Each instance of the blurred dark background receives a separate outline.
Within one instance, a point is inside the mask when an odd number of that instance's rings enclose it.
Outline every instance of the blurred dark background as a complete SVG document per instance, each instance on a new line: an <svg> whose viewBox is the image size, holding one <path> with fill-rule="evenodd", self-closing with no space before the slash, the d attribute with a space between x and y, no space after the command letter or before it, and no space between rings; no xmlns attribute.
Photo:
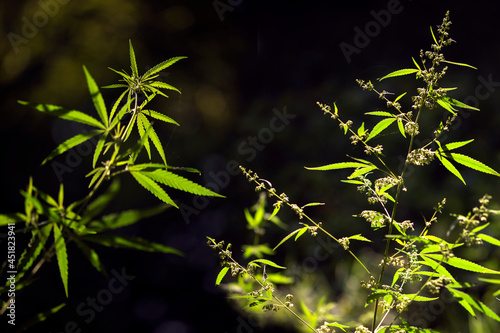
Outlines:
<svg viewBox="0 0 500 333"><path fill-rule="evenodd" d="M385 1L357 2L313 1L301 2L278 1L114 1L3 1L0 5L0 49L1 119L1 213L24 209L20 191L32 176L37 187L55 196L62 179L71 201L86 194L90 157L74 166L71 173L57 174L50 163L40 168L41 161L61 142L84 129L17 104L17 99L58 105L95 114L82 70L84 64L101 87L116 82L119 77L107 67L129 71L128 39L133 41L140 73L171 56L188 56L161 74L162 79L183 91L181 95L172 92L169 99L155 99L155 108L177 120L182 126L156 125L170 165L197 167L203 175L189 177L205 186L217 177L223 199L202 200L171 190L171 195L183 204L183 211L172 210L119 232L149 239L183 250L185 257L96 247L108 270L124 271L134 279L87 324L76 308L108 286L104 277L96 272L80 253L70 246L69 299L65 308L34 330L38 332L65 332L67 323L73 320L83 332L284 332L286 328L272 327L238 312L226 300L223 291L213 285L219 269L218 258L206 244L206 236L233 243L236 257L241 246L252 241L246 232L243 211L257 200L258 195L241 174L227 176L235 161L255 171L298 204L326 201L327 205L310 211L337 237L369 231L361 220L350 217L366 207L366 199L340 180L348 174L305 171L304 166L315 166L346 160L346 154L363 157L362 148L351 146L334 121L323 115L316 102L337 103L344 120L360 121L363 113L385 107L375 95L362 91L354 80L359 78L373 81L396 69L412 67L411 57L418 57L420 49L428 50L432 40L428 27L440 24L447 9L451 11L453 45L445 49L446 59L475 65L479 70L452 66L444 83L460 88L449 95L465 102L477 101L482 112L462 115L459 125L448 141L477 139L462 150L498 170L500 166L499 110L500 94L498 4L490 1ZM500 195L498 178L462 169L468 188L436 162L429 169L412 169L400 219L430 217L435 204L446 196L445 221L450 213L467 213L484 193L492 194L498 210ZM16 300L18 323L65 300L55 261L40 273L40 280ZM316 273L323 272L326 280L314 290L337 300L349 286L340 284L341 278L351 274L351 259L342 251L335 251L330 260L319 263ZM153 196L123 176L123 195L115 200L112 210L147 207L158 203ZM354 44L356 26L363 31L380 11L389 8L395 12L347 62L339 44ZM305 262L316 241L304 238L279 250L275 261L287 264ZM298 218L284 210L279 217L291 227L286 232L270 226L267 240L273 247L285 234L297 227ZM384 82L380 89L412 95L416 89L412 78ZM448 307L458 328L449 327L450 332L467 329L457 316L466 317L464 310ZM387 152L397 148L398 133L381 140ZM276 131L269 131L277 114L288 114L283 126L276 121ZM108 108L119 92L103 89ZM498 269L498 252L491 251L484 254ZM26 240L19 234L18 249ZM55 160L66 164L64 155ZM251 137L260 137L253 147ZM434 318L429 325L440 325ZM402 161L394 159L395 168ZM484 81L494 82L485 88Z"/></svg>

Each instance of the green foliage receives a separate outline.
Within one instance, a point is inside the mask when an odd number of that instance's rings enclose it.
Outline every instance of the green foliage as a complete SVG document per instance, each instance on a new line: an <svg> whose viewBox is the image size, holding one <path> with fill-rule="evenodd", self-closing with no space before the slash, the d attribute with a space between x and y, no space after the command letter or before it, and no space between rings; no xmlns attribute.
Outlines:
<svg viewBox="0 0 500 333"><path fill-rule="evenodd" d="M455 222L440 216L447 199L438 202L430 218L423 215L423 223L411 220L401 220L413 203L404 201L404 192L413 190L407 188L408 166L426 166L436 160L465 185L465 181L457 166L469 168L491 176L500 177L500 173L475 158L453 151L472 143L474 139L445 143L443 133L450 131L458 116L458 108L479 111L447 95L456 88L441 87L440 82L447 72L446 64L476 69L472 66L446 60L442 52L443 48L451 43L448 32L451 23L447 12L436 36L431 28L433 43L430 51L420 53L420 62L412 58L415 67L397 70L378 79L400 79L411 74L421 83L411 101L406 99L407 92L395 94L385 91L379 92L371 81L357 80L362 89L375 93L385 104L388 110L369 111L364 115L382 118L371 128L364 122L356 128L353 121L341 119L337 105L318 104L323 112L339 123L344 134L349 134L352 145L362 145L368 160L349 156L351 161L337 162L317 167L305 167L311 171L354 170L343 182L356 186L357 191L366 196L368 203L376 208L363 210L353 217L364 219L376 233L358 234L348 237L337 237L305 212L303 208L319 205L314 203L301 206L291 202L285 193L279 194L269 181L262 179L254 172L241 167L244 174L256 188L275 200L272 216L276 217L282 207L288 206L298 217L302 226L290 232L268 254L264 251L245 252L247 257L252 253L258 253L259 259L250 261L245 268L234 259L228 245L224 250L224 243L209 238L209 245L217 251L223 267L216 279L216 285L221 284L229 269L239 280L228 284L228 290L239 291L238 299L244 300L247 308L260 306L264 310L286 309L305 330L316 332L346 331L357 332L439 332L430 328L414 326L404 317L414 303L430 303L438 299L441 292L447 290L471 317L482 315L500 323L500 318L491 307L491 296L500 295L500 290L491 295L477 296L473 290L479 283L498 285L500 280L488 277L500 274L499 267L487 267L493 263L477 258L472 250L486 243L494 247L500 247L500 240L484 232L490 224L487 219L500 212L489 208L491 197L485 194L479 201L479 205L466 215L454 214ZM282 266L267 261L269 256L280 250L283 244L309 234L314 237L320 232L333 240L351 256L365 275L361 284L364 289L365 307L342 314L329 312L320 321L318 315L321 311L311 311L301 299L299 309L292 311L291 294L284 296L276 284L267 283L265 266L261 275L256 263L286 269ZM406 144L404 166L396 170L390 162L402 152L385 152L381 142L395 122L399 139ZM364 263L351 249L360 241L372 245L381 261L379 267L369 262ZM426 133L432 140L418 148L415 139L421 132L421 122L434 119L442 111L444 121L436 123L434 132ZM249 229L255 230L264 213L260 205L253 217L247 209L245 215ZM322 297L316 308L320 310L325 301ZM252 247L262 246L257 238ZM381 231L385 234L383 241L378 240ZM340 306L341 299L333 303ZM295 285L286 289L300 287Z"/></svg>
<svg viewBox="0 0 500 333"><path fill-rule="evenodd" d="M16 293L23 292L24 287L35 282L42 267L56 257L62 283L67 298L71 293L70 275L71 265L67 250L74 243L96 270L107 276L106 270L97 252L90 244L97 244L101 246L183 255L179 250L140 238L122 236L108 232L131 225L151 216L159 214L169 207L179 208L164 188L184 191L195 195L223 197L174 172L176 170L200 173L195 169L174 167L167 164L165 151L157 133L153 128L153 119L179 126L172 118L147 108L156 95L167 97L162 91L166 89L180 92L177 88L158 80L159 73L184 57L175 57L162 62L149 70L140 77L138 73L135 53L130 41L129 47L132 75L114 70L121 75L126 84L117 84L109 86L127 88L109 110L98 86L85 65L83 70L91 98L99 118L77 111L54 105L19 101L19 103L65 120L77 122L93 127L90 131L76 135L62 143L45 158L43 165L74 147L95 137L99 137L92 159L92 169L86 176L90 178L88 194L82 199L69 203L65 199L65 189L62 183L56 198L36 188L31 177L26 190L20 191L25 201L25 210L21 212L0 215L0 225L15 228L17 234L26 233L31 237L29 244L22 252L16 265L9 266L10 270L17 270L16 281ZM104 214L111 201L120 194L120 178L129 173L138 183L162 201L162 205L145 209L136 209ZM159 153L162 163L136 163L140 153L145 149L150 161L152 157L150 141ZM57 312L64 304L38 314L25 328ZM134 126L137 127L139 140L135 142L129 139ZM0 295L6 297L7 285L0 287ZM138 103L143 94L144 100ZM126 121L128 113L131 119Z"/></svg>

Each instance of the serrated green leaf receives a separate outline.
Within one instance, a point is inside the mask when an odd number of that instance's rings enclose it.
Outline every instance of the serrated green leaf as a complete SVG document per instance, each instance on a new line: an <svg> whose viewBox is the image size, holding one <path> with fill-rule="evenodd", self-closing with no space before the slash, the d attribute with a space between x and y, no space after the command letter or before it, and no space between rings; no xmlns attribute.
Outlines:
<svg viewBox="0 0 500 333"><path fill-rule="evenodd" d="M155 88L159 88L171 90L178 91L176 92L180 93L182 92L175 87L166 83L160 81L156 81L151 83L148 85L155 87Z"/></svg>
<svg viewBox="0 0 500 333"><path fill-rule="evenodd" d="M155 74L170 66L176 62L187 57L183 56L177 56L179 57L174 57L164 61L156 65L150 69L143 75L143 79L146 80Z"/></svg>
<svg viewBox="0 0 500 333"><path fill-rule="evenodd" d="M444 145L442 149L437 149L440 151L446 151L453 150L460 147L464 146L474 141L474 139L473 139L466 141L454 142Z"/></svg>
<svg viewBox="0 0 500 333"><path fill-rule="evenodd" d="M130 86L123 84L113 84L109 85L103 86L100 88L127 88ZM113 71L117 72L114 70L113 70ZM124 92L127 93L127 91Z"/></svg>
<svg viewBox="0 0 500 333"><path fill-rule="evenodd" d="M150 138L161 157L165 165L167 164L165 154L163 148L163 147L157 134L154 129L151 126L151 130L149 134L149 138ZM140 115L145 128L146 128L153 125L149 122L149 121L144 115L142 112Z"/></svg>
<svg viewBox="0 0 500 333"><path fill-rule="evenodd" d="M478 111L480 111L481 110L475 107L470 106L459 101L455 99L448 97L444 97L444 98L449 104L462 108Z"/></svg>
<svg viewBox="0 0 500 333"><path fill-rule="evenodd" d="M372 240L368 239L360 234L356 234L358 235L355 235L348 237L350 239L362 241L368 242L372 242L370 241Z"/></svg>
<svg viewBox="0 0 500 333"><path fill-rule="evenodd" d="M178 207L168 195L157 183L147 176L142 172L136 171L132 171L131 174L136 180L137 182L153 194L158 198L164 202L178 208Z"/></svg>
<svg viewBox="0 0 500 333"><path fill-rule="evenodd" d="M119 112L115 118L114 116L121 102L125 96L128 92L128 90L126 90L122 92L122 93L118 98L114 104L110 113L109 117L110 123L111 123L110 128L114 128L125 112L128 108L129 104L127 103L123 106L121 110L123 112ZM124 85L119 85L123 87L128 88L128 86Z"/></svg>
<svg viewBox="0 0 500 333"><path fill-rule="evenodd" d="M270 220L274 218L279 211L281 207L281 203L280 205L279 203L274 206L274 209L272 213L269 217L268 220Z"/></svg>
<svg viewBox="0 0 500 333"><path fill-rule="evenodd" d="M158 182L173 188L197 195L223 197L225 197L212 191L183 177L168 171L164 170L156 170L152 172L143 171L142 174L145 175Z"/></svg>
<svg viewBox="0 0 500 333"><path fill-rule="evenodd" d="M261 263L269 266L282 269L286 269L286 267L280 266L273 262L269 260L265 259L256 259L248 263L250 264Z"/></svg>
<svg viewBox="0 0 500 333"><path fill-rule="evenodd" d="M83 240L87 240L93 242L109 247L120 248L129 248L149 252L153 252L170 253L179 255L183 256L183 253L180 251L171 247L161 244L149 241L139 238L106 234L99 234L97 235L89 235L82 237Z"/></svg>
<svg viewBox="0 0 500 333"><path fill-rule="evenodd" d="M353 184L358 185L364 185L364 182L356 180L341 180L341 182Z"/></svg>
<svg viewBox="0 0 500 333"><path fill-rule="evenodd" d="M453 153L449 154L454 161L472 169L485 173L493 175L500 177L500 173L499 173L483 163L463 154Z"/></svg>
<svg viewBox="0 0 500 333"><path fill-rule="evenodd" d="M425 256L429 257L438 261L441 261L449 265L460 269L479 273L484 274L500 274L500 271L493 270L485 267L478 264L462 258L456 257L449 257L446 261L442 254L425 254Z"/></svg>
<svg viewBox="0 0 500 333"><path fill-rule="evenodd" d="M405 92L403 93L397 97L394 101L395 102L397 102L398 101L408 93Z"/></svg>
<svg viewBox="0 0 500 333"><path fill-rule="evenodd" d="M417 69L402 69L390 73L383 77L377 80L381 81L387 78L399 76L407 75L419 72L421 71Z"/></svg>
<svg viewBox="0 0 500 333"><path fill-rule="evenodd" d="M453 114L454 115L456 115L456 109L454 109L450 103L444 98L440 98L436 100L437 103L446 110Z"/></svg>
<svg viewBox="0 0 500 333"><path fill-rule="evenodd" d="M86 141L103 132L102 130L92 130L92 131L84 133L79 134L67 140L62 143L51 152L44 160L41 165L43 165L55 157L80 144Z"/></svg>
<svg viewBox="0 0 500 333"><path fill-rule="evenodd" d="M99 140L96 146L94 153L93 159L93 163L92 165L94 169L95 167L95 166L105 144L107 136L107 133L104 133Z"/></svg>
<svg viewBox="0 0 500 333"><path fill-rule="evenodd" d="M454 175L461 180L464 184L465 185L466 183L460 173L452 163L446 158L438 152L436 152L435 156L436 156L446 169L447 169Z"/></svg>
<svg viewBox="0 0 500 333"><path fill-rule="evenodd" d="M363 164L365 163L351 162L341 162L339 163L335 163L323 166L317 167L305 167L305 169L310 170L315 170L324 171L340 169L353 168L358 168L371 167L371 165Z"/></svg>
<svg viewBox="0 0 500 333"><path fill-rule="evenodd" d="M285 242L294 235L303 229L304 228L300 228L298 229L297 229L289 234L278 243L278 245L276 245L273 249L274 252L279 246Z"/></svg>
<svg viewBox="0 0 500 333"><path fill-rule="evenodd" d="M64 287L66 297L68 297L68 259L67 255L66 242L58 225L54 223L53 225L54 235L55 250L61 277Z"/></svg>
<svg viewBox="0 0 500 333"><path fill-rule="evenodd" d="M215 285L220 285L221 282L224 277L228 271L229 269L229 267L223 267L219 273L216 279Z"/></svg>
<svg viewBox="0 0 500 333"><path fill-rule="evenodd" d="M399 118L398 117L397 122L398 128L403 137L406 138L405 130L404 128L403 121Z"/></svg>
<svg viewBox="0 0 500 333"><path fill-rule="evenodd" d="M135 78L139 78L135 54L132 44L131 40L129 40L129 49L131 66L132 74Z"/></svg>
<svg viewBox="0 0 500 333"><path fill-rule="evenodd" d="M180 126L176 121L169 117L161 113L157 112L153 110L143 110L142 113L146 115L161 121L163 121L167 123L170 123Z"/></svg>
<svg viewBox="0 0 500 333"><path fill-rule="evenodd" d="M307 231L309 227L308 226L304 226L306 227L301 228L297 234L294 240L297 241L299 237L300 237Z"/></svg>
<svg viewBox="0 0 500 333"><path fill-rule="evenodd" d="M396 121L396 118L386 118L377 123L374 127L365 141L366 142L375 137L379 134L389 126L395 121Z"/></svg>
<svg viewBox="0 0 500 333"><path fill-rule="evenodd" d="M381 111L372 111L370 112L365 112L365 115L384 116L382 117L392 117L394 118L397 117L393 114L389 112Z"/></svg>
<svg viewBox="0 0 500 333"><path fill-rule="evenodd" d="M460 305L469 312L471 316L476 317L474 310L473 310L471 305L476 303L476 301L469 295L464 292L458 290L447 286L446 287L454 297L458 300Z"/></svg>
<svg viewBox="0 0 500 333"><path fill-rule="evenodd" d="M141 114L143 113L139 113L137 116L136 126L137 124L138 132L140 137L143 138L147 128L152 125L148 123L149 126L145 126L145 123L142 122L147 118ZM151 127L149 132L149 136L144 139L144 145L143 145L147 152L149 158L151 161L151 153L149 141L149 138L154 130L152 127Z"/></svg>
<svg viewBox="0 0 500 333"><path fill-rule="evenodd" d="M470 65L463 63L454 62L446 60L442 60L442 62L456 65L461 66L468 67L474 69L478 70L477 69L477 68L471 65Z"/></svg>
<svg viewBox="0 0 500 333"><path fill-rule="evenodd" d="M320 206L325 205L325 203L313 202L311 203L309 203L301 207L302 208L314 206Z"/></svg>
<svg viewBox="0 0 500 333"><path fill-rule="evenodd" d="M96 83L90 74L85 66L83 66L84 71L86 78L90 94L95 107L100 118L105 127L108 127L108 116L104 100L102 96Z"/></svg>
<svg viewBox="0 0 500 333"><path fill-rule="evenodd" d="M500 246L500 240L497 239L493 237L486 234L481 234L483 233L479 234L476 236L484 241L496 246Z"/></svg>
<svg viewBox="0 0 500 333"><path fill-rule="evenodd" d="M45 104L33 103L22 101L18 101L20 104L33 107L39 111L51 114L51 115L56 116L62 119L78 122L100 128L105 129L104 125L94 118L86 114L79 111L66 109L60 106L53 105L49 104Z"/></svg>
<svg viewBox="0 0 500 333"><path fill-rule="evenodd" d="M356 178L362 175L370 172L378 168L375 166L368 166L370 167L360 168L356 169L352 174L348 176L348 179L351 179ZM360 182L360 184L365 184L362 182Z"/></svg>

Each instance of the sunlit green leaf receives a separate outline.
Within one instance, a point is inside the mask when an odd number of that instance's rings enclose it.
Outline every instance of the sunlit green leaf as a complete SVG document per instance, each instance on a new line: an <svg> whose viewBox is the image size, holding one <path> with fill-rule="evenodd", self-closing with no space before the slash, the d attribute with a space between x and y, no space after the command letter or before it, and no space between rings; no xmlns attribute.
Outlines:
<svg viewBox="0 0 500 333"><path fill-rule="evenodd" d="M55 157L80 144L86 141L103 132L102 130L92 130L92 131L79 134L67 140L62 143L57 147L46 157L42 163L43 165Z"/></svg>
<svg viewBox="0 0 500 333"><path fill-rule="evenodd" d="M131 40L129 40L129 47L130 59L132 74L135 78L138 78L139 76L138 71L135 54L132 44Z"/></svg>
<svg viewBox="0 0 500 333"><path fill-rule="evenodd" d="M273 267L282 269L286 269L286 267L280 266L269 260L265 259L256 259L248 263L250 264L259 263L267 265Z"/></svg>
<svg viewBox="0 0 500 333"><path fill-rule="evenodd" d="M157 112L153 110L143 110L142 113L153 118L169 123L176 124L174 125L180 126L176 121L169 117L161 113Z"/></svg>
<svg viewBox="0 0 500 333"><path fill-rule="evenodd" d="M371 167L371 165L355 162L341 162L339 163L335 163L323 166L317 167L305 167L306 169L311 170L315 170L324 171L340 169L351 168L358 168Z"/></svg>
<svg viewBox="0 0 500 333"><path fill-rule="evenodd" d="M417 69L402 69L390 73L383 77L377 80L381 81L387 78L399 76L407 75L419 72L421 71Z"/></svg>
<svg viewBox="0 0 500 333"><path fill-rule="evenodd" d="M497 239L493 237L486 234L481 234L483 233L479 234L476 236L484 241L496 246L500 246L500 240Z"/></svg>
<svg viewBox="0 0 500 333"><path fill-rule="evenodd" d="M68 259L67 255L66 242L58 225L54 223L53 226L54 234L55 250L58 262L61 277L64 287L66 297L68 297Z"/></svg>
<svg viewBox="0 0 500 333"><path fill-rule="evenodd" d="M67 120L78 122L100 128L105 129L104 125L94 118L86 114L79 111L73 110L69 110L62 107L48 104L43 104L33 103L22 101L17 101L21 104L33 107L39 111L48 113L54 116Z"/></svg>
<svg viewBox="0 0 500 333"><path fill-rule="evenodd" d="M366 142L375 137L379 134L389 126L395 121L396 121L396 118L386 118L377 123L372 130L367 138L365 142Z"/></svg>
<svg viewBox="0 0 500 333"><path fill-rule="evenodd" d="M500 177L500 173L499 173L488 166L479 161L476 160L468 156L456 153L451 153L449 154L454 161L472 169L485 173L493 175L498 176Z"/></svg>
<svg viewBox="0 0 500 333"><path fill-rule="evenodd" d="M500 271L498 271L484 267L476 263L462 258L456 257L452 257L446 258L441 254L426 254L423 256L429 257L438 261L442 261L449 265L460 269L479 273L484 274L500 274Z"/></svg>
<svg viewBox="0 0 500 333"><path fill-rule="evenodd" d="M464 183L464 186L466 183L460 173L452 163L446 158L438 152L435 155L443 165L443 166L447 169Z"/></svg>
<svg viewBox="0 0 500 333"><path fill-rule="evenodd" d="M161 71L170 66L176 62L187 57L183 56L177 56L179 57L174 57L164 61L156 65L150 69L143 75L143 79L146 80L155 74Z"/></svg>
<svg viewBox="0 0 500 333"><path fill-rule="evenodd" d="M85 66L83 67L88 85L89 91L93 102L99 116L106 128L108 125L108 116L104 100L102 96L96 83L90 74Z"/></svg>
<svg viewBox="0 0 500 333"><path fill-rule="evenodd" d="M134 171L129 173L136 179L137 182L153 194L158 198L164 202L178 208L178 207L174 202L168 195L157 183L147 176L138 171Z"/></svg>
<svg viewBox="0 0 500 333"><path fill-rule="evenodd" d="M212 191L183 177L168 171L164 170L156 170L152 172L145 171L141 173L156 181L163 184L176 189L191 193L197 195L223 197L225 197Z"/></svg>
<svg viewBox="0 0 500 333"><path fill-rule="evenodd" d="M229 267L223 267L219 273L216 279L215 285L220 285L221 282L224 277L228 271L229 269Z"/></svg>

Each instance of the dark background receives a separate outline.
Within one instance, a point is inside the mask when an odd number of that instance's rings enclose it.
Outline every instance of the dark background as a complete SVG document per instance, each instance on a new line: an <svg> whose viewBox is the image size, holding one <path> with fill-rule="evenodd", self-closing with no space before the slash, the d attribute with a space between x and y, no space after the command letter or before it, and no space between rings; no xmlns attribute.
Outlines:
<svg viewBox="0 0 500 333"><path fill-rule="evenodd" d="M361 91L354 79L374 80L396 69L412 67L411 57L418 57L420 49L428 50L431 40L429 26L440 24L446 11L451 10L451 37L458 42L444 50L447 59L476 66L478 70L452 66L446 80L460 88L450 95L460 101L475 95L481 77L500 82L498 8L492 1L400 1L398 14L391 15L390 22L347 62L339 46L343 42L354 45L355 27L362 29L374 18L370 11L379 12L395 1L349 2L319 1L296 2L284 1L191 1L69 1L65 4L47 0L49 19L34 32L22 29L45 9L36 1L2 2L0 34L1 134L1 213L24 209L20 192L32 174L36 186L55 196L60 181L50 164L40 167L40 162L61 142L83 129L16 104L18 99L60 105L95 115L81 66L85 65L100 86L114 83L119 77L106 67L129 70L128 39L133 41L140 73L171 56L188 56L162 74L162 79L182 90L182 96L172 92L169 100L156 99L155 108L177 120L182 126L156 125L170 165L197 167L203 176L191 178L201 184L208 184L234 160L255 171L298 204L327 201L328 205L311 211L337 236L366 232L365 226L352 217L366 201L350 187L339 182L345 174L306 171L303 167L343 161L346 154L363 157L362 149L351 146L333 121L323 115L315 102L338 103L343 119L361 120L362 113L385 107L375 95ZM186 205L200 212L189 216L173 209L121 232L140 236L183 250L185 257L95 247L108 268L136 277L89 324L75 312L78 305L108 286L105 278L98 274L78 251L70 250L69 297L66 308L37 328L38 332L63 332L68 321L75 321L83 332L236 332L285 331L262 325L231 308L214 282L219 268L216 256L206 244L205 235L234 244L235 252L252 239L245 231L243 209L258 200L253 188L241 174L229 177L219 191L227 199L210 199L206 205L183 193L171 192L172 196ZM409 189L403 209L409 209L406 218L421 219L420 211L429 217L433 206L444 197L448 198L447 212L466 213L485 192L500 198L497 178L460 169L470 187L466 187L435 162L427 171L415 168L407 184ZM498 86L479 102L482 111L463 118L449 142L477 138L461 151L500 170ZM35 313L64 302L64 292L55 261L45 267L36 285L16 300L18 324ZM273 109L296 116L253 156L241 150L252 136L258 136L274 116ZM123 195L114 201L113 210L146 207L158 203L153 196L123 177ZM61 176L70 201L85 195L90 157ZM345 287L334 280L336 263L351 261L339 250L320 270L326 274L332 297L336 298ZM276 262L300 262L312 247L310 240L286 246L276 257ZM411 79L389 81L380 87L398 93L415 89ZM270 227L268 242L274 246L286 233ZM299 220L286 210L279 216L294 230ZM8 38L10 32L27 39L16 48ZM102 90L109 108L118 92ZM222 3L231 8L219 15L213 3ZM465 317L465 311L451 309L452 315ZM468 328L460 321L455 324L465 332ZM386 149L396 148L388 137ZM65 155L56 160L65 164ZM490 254L495 262L498 252Z"/></svg>

